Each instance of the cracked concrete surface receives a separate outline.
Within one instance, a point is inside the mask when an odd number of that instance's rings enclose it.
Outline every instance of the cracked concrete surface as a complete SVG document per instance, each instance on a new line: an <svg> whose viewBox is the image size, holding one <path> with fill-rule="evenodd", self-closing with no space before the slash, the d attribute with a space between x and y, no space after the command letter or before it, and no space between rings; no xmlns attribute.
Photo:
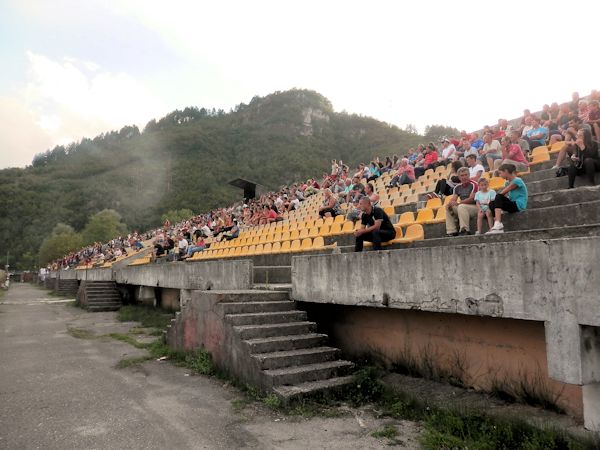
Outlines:
<svg viewBox="0 0 600 450"><path fill-rule="evenodd" d="M116 369L115 365L124 357L144 356L146 352L119 341L104 339L77 339L67 332L68 327L86 330L96 336L114 332L125 332L136 324L116 322L115 313L88 313L63 303L45 303L50 299L43 290L30 285L14 284L3 299L0 309L0 448L21 449L112 449L116 448L143 449L175 448L179 449L280 448L290 449L309 448L337 449L358 448L374 449L388 447L387 440L372 438L370 433L390 423L396 425L404 448L416 448L419 430L415 423L377 418L369 412L349 409L345 416L330 418L317 417L309 419L284 416L256 403L237 411L231 403L243 398L237 390L217 379L190 375L188 371L165 362L152 361L127 369Z"/></svg>

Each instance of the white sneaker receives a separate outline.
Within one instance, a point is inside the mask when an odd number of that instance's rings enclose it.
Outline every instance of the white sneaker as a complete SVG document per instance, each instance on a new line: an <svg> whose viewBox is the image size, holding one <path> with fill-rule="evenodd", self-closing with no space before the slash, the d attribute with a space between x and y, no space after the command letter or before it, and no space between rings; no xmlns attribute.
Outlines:
<svg viewBox="0 0 600 450"><path fill-rule="evenodd" d="M504 227L502 223L500 222L495 222L493 226L490 230L490 231L492 230L503 231Z"/></svg>
<svg viewBox="0 0 600 450"><path fill-rule="evenodd" d="M492 228L487 232L485 233L486 235L491 234L497 234L502 233L505 231L502 229L496 229Z"/></svg>
<svg viewBox="0 0 600 450"><path fill-rule="evenodd" d="M482 233L480 231L476 231L474 234L476 235L480 235Z"/></svg>

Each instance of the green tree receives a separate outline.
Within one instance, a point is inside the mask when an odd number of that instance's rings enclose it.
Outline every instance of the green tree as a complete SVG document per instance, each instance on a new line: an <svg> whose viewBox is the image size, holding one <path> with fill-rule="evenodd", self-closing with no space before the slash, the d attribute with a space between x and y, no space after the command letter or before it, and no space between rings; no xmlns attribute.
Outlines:
<svg viewBox="0 0 600 450"><path fill-rule="evenodd" d="M85 245L97 242L105 242L119 236L127 233L127 226L121 220L121 216L117 211L110 209L105 209L91 216L88 222L82 231L83 240Z"/></svg>
<svg viewBox="0 0 600 450"><path fill-rule="evenodd" d="M167 219L173 224L186 220L190 219L194 214L190 209L183 208L183 209L174 210L170 210L166 213L161 215L161 221L164 223Z"/></svg>
<svg viewBox="0 0 600 450"><path fill-rule="evenodd" d="M444 138L451 136L460 136L460 131L454 127L439 125L429 125L425 127L425 138L428 142L430 141L435 143Z"/></svg>
<svg viewBox="0 0 600 450"><path fill-rule="evenodd" d="M50 236L47 237L42 243L38 255L39 265L44 266L48 263L82 247L82 239L80 234L75 232L72 227L61 223L59 223L54 228Z"/></svg>

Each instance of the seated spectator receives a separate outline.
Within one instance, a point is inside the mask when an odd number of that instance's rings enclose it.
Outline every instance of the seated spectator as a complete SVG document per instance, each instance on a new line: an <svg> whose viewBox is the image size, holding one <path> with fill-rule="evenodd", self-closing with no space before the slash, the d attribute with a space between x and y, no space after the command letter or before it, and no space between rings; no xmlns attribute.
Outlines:
<svg viewBox="0 0 600 450"><path fill-rule="evenodd" d="M573 128L569 128L563 132L564 140L565 144L559 153L555 165L550 169L559 169L562 165L568 153L570 156L573 152L574 148L573 146L577 138L577 131Z"/></svg>
<svg viewBox="0 0 600 450"><path fill-rule="evenodd" d="M569 145L568 151L571 153L571 164L568 169L568 173L569 189L574 188L576 176L581 175L586 175L590 184L595 185L595 172L600 171L600 158L598 152L598 146L593 140L590 131L586 129L580 129L577 133L577 137L574 143Z"/></svg>
<svg viewBox="0 0 600 450"><path fill-rule="evenodd" d="M463 167L458 170L458 175L460 183L455 187L452 198L446 205L447 210L446 219L446 232L448 236L466 235L470 233L470 218L477 216L478 210L474 200L478 187L477 183L470 179L469 169ZM459 227L459 231L457 231L457 220ZM460 204L457 202L460 198Z"/></svg>
<svg viewBox="0 0 600 450"><path fill-rule="evenodd" d="M370 199L373 206L375 206L379 207L380 196L375 192L374 187L372 183L368 183L365 188L365 192L366 196Z"/></svg>
<svg viewBox="0 0 600 450"><path fill-rule="evenodd" d="M524 117L522 122L521 133L521 137L525 138L527 137L527 133L533 128L532 123L532 117L533 116L529 115L525 117Z"/></svg>
<svg viewBox="0 0 600 450"><path fill-rule="evenodd" d="M429 143L426 148L425 154L423 160L423 165L420 167L415 167L414 172L417 179L424 174L427 169L434 169L437 167L438 157L438 153L436 148L433 143Z"/></svg>
<svg viewBox="0 0 600 450"><path fill-rule="evenodd" d="M541 126L540 119L535 116L532 116L532 129L527 132L526 138L529 142L530 148L535 149L536 147L545 145L548 138L549 131L548 128Z"/></svg>
<svg viewBox="0 0 600 450"><path fill-rule="evenodd" d="M470 179L476 183L477 183L479 179L485 171L484 167L480 164L475 156L471 154L466 157L466 161L469 175Z"/></svg>
<svg viewBox="0 0 600 450"><path fill-rule="evenodd" d="M428 194L428 198L433 198L435 197L443 199L445 196L452 195L454 191L454 187L460 182L457 172L464 165L459 161L455 161L451 163L451 171L447 178L438 180L435 189L433 193Z"/></svg>
<svg viewBox="0 0 600 450"><path fill-rule="evenodd" d="M484 140L480 138L478 133L472 133L471 147L477 149L475 150L479 151L483 148L484 144Z"/></svg>
<svg viewBox="0 0 600 450"><path fill-rule="evenodd" d="M600 142L600 103L596 100L594 100L589 103L588 121L586 122L592 129L594 137L596 142Z"/></svg>
<svg viewBox="0 0 600 450"><path fill-rule="evenodd" d="M406 158L408 159L410 164L413 165L418 157L418 153L416 152L415 152L414 148L409 148Z"/></svg>
<svg viewBox="0 0 600 450"><path fill-rule="evenodd" d="M517 130L513 130L510 134L511 143L519 145L524 155L528 155L530 151L530 147L528 141L527 141L521 137L521 135Z"/></svg>
<svg viewBox="0 0 600 450"><path fill-rule="evenodd" d="M369 166L368 169L369 172L367 177L366 178L368 182L373 181L380 177L381 174L380 171L379 165L374 161L372 161Z"/></svg>
<svg viewBox="0 0 600 450"><path fill-rule="evenodd" d="M515 165L509 164L502 164L499 169L500 176L506 180L505 186L496 194L495 199L490 202L489 207L495 219L494 226L485 234L503 233L504 227L501 221L502 211L513 213L526 210L528 195L527 187L521 178L517 177Z"/></svg>
<svg viewBox="0 0 600 450"><path fill-rule="evenodd" d="M229 231L229 232L223 234L222 239L225 240L231 240L235 239L239 237L240 230L236 219L233 220L234 225L233 226Z"/></svg>
<svg viewBox="0 0 600 450"><path fill-rule="evenodd" d="M187 254L187 250L189 245L188 241L184 237L182 234L178 235L178 246L177 244L178 249L178 253L180 257L182 257Z"/></svg>
<svg viewBox="0 0 600 450"><path fill-rule="evenodd" d="M394 187L405 184L410 184L415 181L415 175L414 168L410 164L408 158L401 158L400 166L391 180L387 187L389 188Z"/></svg>
<svg viewBox="0 0 600 450"><path fill-rule="evenodd" d="M498 129L499 131L504 133L502 137L504 136L508 136L512 131L512 127L506 119L499 119L498 122Z"/></svg>
<svg viewBox="0 0 600 450"><path fill-rule="evenodd" d="M568 123L571 118L571 110L568 103L563 103L560 107L556 120L559 130L564 130L568 127Z"/></svg>
<svg viewBox="0 0 600 450"><path fill-rule="evenodd" d="M494 166L494 161L502 159L501 145L500 145L499 141L492 139L492 132L486 132L483 137L484 142L484 146L480 152L480 160L486 163L489 170L492 170Z"/></svg>
<svg viewBox="0 0 600 450"><path fill-rule="evenodd" d="M483 221L484 217L487 218L488 225L488 229L491 229L493 225L493 219L491 211L489 207L490 202L496 197L496 192L489 189L489 181L485 178L480 178L478 185L478 190L475 196L475 201L478 209L477 222L477 228L476 235L480 235L482 231Z"/></svg>
<svg viewBox="0 0 600 450"><path fill-rule="evenodd" d="M510 137L503 137L501 143L501 149L502 159L499 159L494 162L494 169L497 171L502 164L511 164L515 166L518 172L525 172L529 169L529 164L519 145L512 143Z"/></svg>
<svg viewBox="0 0 600 450"><path fill-rule="evenodd" d="M442 149L441 156L439 160L442 164L446 164L457 159L456 147L452 144L448 138L444 138L442 141Z"/></svg>
<svg viewBox="0 0 600 450"><path fill-rule="evenodd" d="M365 196L364 188L361 183L355 183L351 194L348 201L353 206L351 210L347 215L347 219L354 222L359 219L361 215L361 211L359 205L359 200Z"/></svg>
<svg viewBox="0 0 600 450"><path fill-rule="evenodd" d="M386 242L395 238L396 232L389 218L383 209L372 205L368 197L363 197L359 203L360 208L362 212L361 219L362 228L356 230L354 234L356 239L355 244L355 252L362 252L364 241L372 242L374 250L381 250L381 242Z"/></svg>
<svg viewBox="0 0 600 450"><path fill-rule="evenodd" d="M269 207L265 207L268 209L267 214L267 222L265 223L270 223L280 221L284 220L283 219L278 213L278 212L274 204Z"/></svg>
<svg viewBox="0 0 600 450"><path fill-rule="evenodd" d="M321 218L326 217L334 217L343 213L340 208L338 200L332 193L330 189L325 189L324 194L325 196L323 204L319 209L319 215Z"/></svg>
<svg viewBox="0 0 600 450"><path fill-rule="evenodd" d="M201 235L197 241L196 241L195 245L188 246L186 258L192 257L194 254L203 251L206 247L206 245L203 237Z"/></svg>

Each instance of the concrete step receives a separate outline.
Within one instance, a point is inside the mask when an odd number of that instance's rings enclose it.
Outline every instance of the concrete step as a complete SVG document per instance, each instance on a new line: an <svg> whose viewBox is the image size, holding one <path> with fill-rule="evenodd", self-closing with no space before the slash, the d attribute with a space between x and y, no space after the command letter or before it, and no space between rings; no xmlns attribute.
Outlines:
<svg viewBox="0 0 600 450"><path fill-rule="evenodd" d="M233 314L225 314L225 320L235 326L240 325L274 324L289 322L297 322L306 320L307 316L305 311L291 310L293 311L285 311L265 312L255 313Z"/></svg>
<svg viewBox="0 0 600 450"><path fill-rule="evenodd" d="M289 294L292 290L292 286L291 281L290 283L268 284L253 284L253 289L264 290L269 290L281 292L285 292L289 299Z"/></svg>
<svg viewBox="0 0 600 450"><path fill-rule="evenodd" d="M96 303L101 302L106 302L121 303L121 299L120 298L112 297L97 297L91 298L87 297L87 300L88 304Z"/></svg>
<svg viewBox="0 0 600 450"><path fill-rule="evenodd" d="M316 325L314 322L304 321L302 322L297 322L273 324L253 325L234 326L234 329L239 335L242 340L246 340L260 338L265 338L279 336L283 336L307 334L316 330Z"/></svg>
<svg viewBox="0 0 600 450"><path fill-rule="evenodd" d="M249 348L250 353L262 353L284 351L318 346L327 341L327 334L310 333L308 334L303 334L283 336L278 336L266 338L257 338L244 341Z"/></svg>
<svg viewBox="0 0 600 450"><path fill-rule="evenodd" d="M340 351L335 348L322 346L324 347L316 347L266 353L259 353L250 355L259 362L259 367L264 370L274 369L311 364L321 363L334 360L338 357Z"/></svg>
<svg viewBox="0 0 600 450"><path fill-rule="evenodd" d="M532 209L577 203L584 203L594 201L600 199L600 185L598 186L582 186L575 189L565 189L549 192L539 193L530 195L528 199L528 209Z"/></svg>
<svg viewBox="0 0 600 450"><path fill-rule="evenodd" d="M122 307L119 303L118 305L108 306L89 306L87 309L88 311L93 312L115 311L119 310Z"/></svg>
<svg viewBox="0 0 600 450"><path fill-rule="evenodd" d="M449 237L433 238L415 242L409 246L401 247L402 248L419 248L445 246L467 245L487 243L512 242L534 240L541 240L556 239L566 237L600 236L600 222L599 224L548 228L520 231L508 231L498 234L474 236L476 235Z"/></svg>
<svg viewBox="0 0 600 450"><path fill-rule="evenodd" d="M219 294L219 301L221 304L228 303L251 302L257 302L274 301L278 302L283 301L289 301L289 293L285 291L266 289L248 289L250 290L224 291L211 291L214 293Z"/></svg>
<svg viewBox="0 0 600 450"><path fill-rule="evenodd" d="M529 182L525 179L529 194L545 193L568 188L568 180L567 175L563 177L555 177L533 182ZM588 182L586 177L578 176L575 181L575 187L586 186L592 185ZM600 181L600 176L597 175L597 181Z"/></svg>
<svg viewBox="0 0 600 450"><path fill-rule="evenodd" d="M115 296L120 298L120 296L119 291L115 290L102 290L90 291L86 290L86 294L88 297L103 296Z"/></svg>
<svg viewBox="0 0 600 450"><path fill-rule="evenodd" d="M277 301L255 302L236 302L220 303L221 307L224 314L236 314L249 313L266 312L289 311L294 310L295 306L295 302L287 300L288 301Z"/></svg>
<svg viewBox="0 0 600 450"><path fill-rule="evenodd" d="M291 266L288 265L284 266L253 266L253 279L254 283L264 284L277 283L291 283Z"/></svg>
<svg viewBox="0 0 600 450"><path fill-rule="evenodd" d="M336 360L322 363L310 364L263 371L270 385L274 386L287 385L296 385L307 382L328 379L346 375L354 365L350 361Z"/></svg>
<svg viewBox="0 0 600 450"><path fill-rule="evenodd" d="M348 376L336 377L323 380L313 381L301 383L294 385L277 386L273 388L274 393L277 395L284 404L304 398L329 392L331 392L349 385L354 382L354 376Z"/></svg>

